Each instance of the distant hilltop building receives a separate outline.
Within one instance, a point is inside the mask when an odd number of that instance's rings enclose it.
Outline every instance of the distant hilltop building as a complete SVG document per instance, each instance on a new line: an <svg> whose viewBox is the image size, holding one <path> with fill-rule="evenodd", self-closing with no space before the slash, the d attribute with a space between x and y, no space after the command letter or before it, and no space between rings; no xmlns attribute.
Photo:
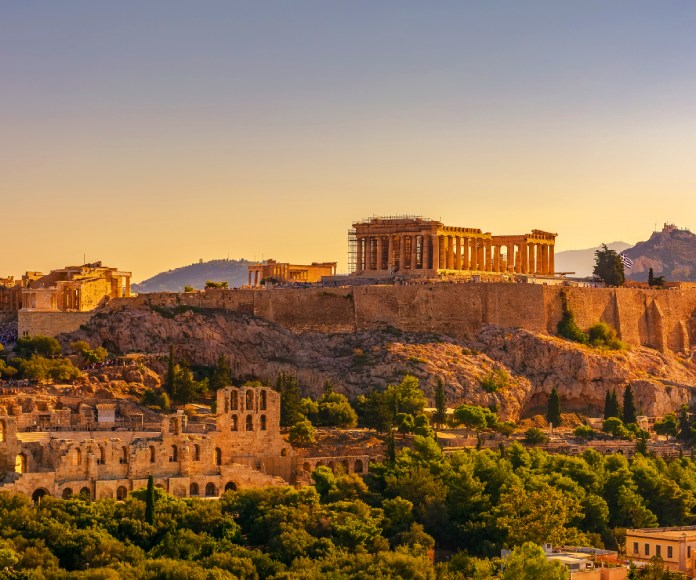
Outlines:
<svg viewBox="0 0 696 580"><path fill-rule="evenodd" d="M506 273L539 276L552 276L555 272L554 253L557 234L539 230L519 235L494 235L477 228L446 226L442 222L415 216L395 216L391 217L375 217L353 224L353 229L349 233L349 269L356 277L385 277L395 275L402 277L439 277L443 275L458 275L462 273L477 273L489 277Z"/></svg>
<svg viewBox="0 0 696 580"><path fill-rule="evenodd" d="M77 329L79 325L87 321L95 309L109 299L131 297L131 272L122 271L116 268L102 266L101 261L77 266L71 266L51 271L48 275L40 272L26 272L19 281L12 277L0 279L0 311L18 314L18 336L42 334L53 336L59 333ZM79 313L90 314L87 316L66 316Z"/></svg>
<svg viewBox="0 0 696 580"><path fill-rule="evenodd" d="M248 266L249 286L255 287L263 284L267 282L271 282L281 284L304 283L313 283L320 282L323 276L332 276L336 275L337 262L314 262L308 265L298 265L294 264L277 262L271 258L262 262L252 264Z"/></svg>

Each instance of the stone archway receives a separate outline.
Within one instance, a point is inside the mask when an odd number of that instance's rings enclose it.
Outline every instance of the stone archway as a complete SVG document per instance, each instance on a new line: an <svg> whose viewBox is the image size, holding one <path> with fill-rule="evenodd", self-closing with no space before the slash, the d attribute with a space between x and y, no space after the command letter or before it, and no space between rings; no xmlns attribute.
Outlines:
<svg viewBox="0 0 696 580"><path fill-rule="evenodd" d="M224 490L225 492L230 491L235 491L237 490L237 486L235 482L229 481L231 482L227 482L224 488Z"/></svg>
<svg viewBox="0 0 696 580"><path fill-rule="evenodd" d="M216 494L215 484L211 482L210 482L206 485L205 492L205 496L208 497L214 497L218 494Z"/></svg>
<svg viewBox="0 0 696 580"><path fill-rule="evenodd" d="M73 492L72 488L68 487L63 489L62 494L61 494L63 499L68 499L73 496Z"/></svg>
<svg viewBox="0 0 696 580"><path fill-rule="evenodd" d="M32 501L35 503L40 502L43 497L50 495L47 489L43 488L37 488L32 494Z"/></svg>

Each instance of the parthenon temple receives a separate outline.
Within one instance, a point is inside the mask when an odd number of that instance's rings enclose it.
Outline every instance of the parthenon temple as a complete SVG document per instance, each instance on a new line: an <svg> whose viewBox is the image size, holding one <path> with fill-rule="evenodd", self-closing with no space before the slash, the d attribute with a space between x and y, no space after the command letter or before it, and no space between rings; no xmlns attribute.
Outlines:
<svg viewBox="0 0 696 580"><path fill-rule="evenodd" d="M350 234L350 266L354 275L388 275L392 274L417 276L434 275L441 273L473 272L499 274L506 273L547 276L551 276L555 273L554 252L556 234L536 229L527 234L515 235L494 235L476 228L445 226L442 222L413 216L375 217L354 224Z"/></svg>

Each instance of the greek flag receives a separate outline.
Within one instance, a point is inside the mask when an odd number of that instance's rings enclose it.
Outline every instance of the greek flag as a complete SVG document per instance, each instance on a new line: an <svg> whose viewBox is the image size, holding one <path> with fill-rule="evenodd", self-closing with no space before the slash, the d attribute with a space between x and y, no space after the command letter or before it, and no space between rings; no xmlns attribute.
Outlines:
<svg viewBox="0 0 696 580"><path fill-rule="evenodd" d="M633 261L627 256L622 253L621 252L620 256L624 269L629 269L629 270L633 268Z"/></svg>

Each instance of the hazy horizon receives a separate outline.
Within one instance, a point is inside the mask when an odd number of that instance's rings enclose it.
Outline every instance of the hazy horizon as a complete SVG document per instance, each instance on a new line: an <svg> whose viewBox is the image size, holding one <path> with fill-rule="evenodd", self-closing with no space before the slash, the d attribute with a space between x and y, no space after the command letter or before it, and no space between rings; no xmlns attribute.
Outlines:
<svg viewBox="0 0 696 580"><path fill-rule="evenodd" d="M0 122L2 222L7 248L0 263L0 276L50 269L95 260L133 272L136 282L168 269L215 258L275 259L292 262L339 261L339 271L346 268L347 232L352 222L371 215L415 214L499 234L524 233L536 228L559 233L557 251L594 247L602 241L640 242L668 221L685 228L694 225L696 173L690 154L696 147L696 6L682 2L598 2L398 2L188 3L162 0L144 3L97 4L78 0L69 4L10 3L0 6Z"/></svg>

